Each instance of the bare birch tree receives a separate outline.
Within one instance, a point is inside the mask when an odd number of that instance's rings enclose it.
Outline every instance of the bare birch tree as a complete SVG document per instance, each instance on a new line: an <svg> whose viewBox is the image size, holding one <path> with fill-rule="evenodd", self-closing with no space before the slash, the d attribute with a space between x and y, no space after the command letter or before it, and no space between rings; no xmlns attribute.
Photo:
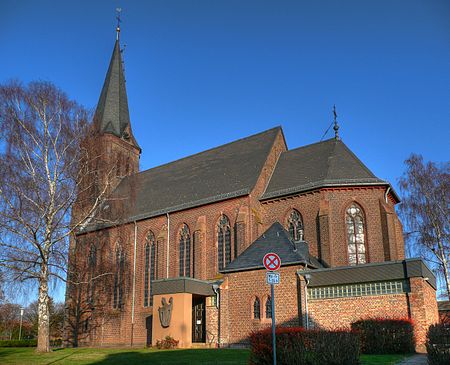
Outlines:
<svg viewBox="0 0 450 365"><path fill-rule="evenodd" d="M403 199L399 210L405 220L407 229L405 235L412 251L417 253L437 267L437 273L442 275L444 279L446 295L450 298L450 214L450 166L448 162L439 166L432 162L424 163L422 156L413 154L405 162L407 169L399 181Z"/></svg>
<svg viewBox="0 0 450 365"><path fill-rule="evenodd" d="M0 125L2 132L0 139L0 265L8 276L14 280L25 281L30 280L36 283L38 288L38 352L50 352L49 339L49 283L53 278L65 280L70 237L82 226L93 217L108 190L108 182L104 178L100 190L97 183L95 167L99 157L86 141L91 132L89 121L89 113L60 90L48 82L33 82L26 86L16 82L0 85ZM72 212L75 202L78 206L76 214Z"/></svg>

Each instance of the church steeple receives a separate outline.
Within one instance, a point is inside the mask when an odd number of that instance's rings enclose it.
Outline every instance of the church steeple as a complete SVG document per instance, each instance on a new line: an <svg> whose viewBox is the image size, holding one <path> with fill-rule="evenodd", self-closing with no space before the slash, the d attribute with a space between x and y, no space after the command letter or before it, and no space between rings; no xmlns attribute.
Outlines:
<svg viewBox="0 0 450 365"><path fill-rule="evenodd" d="M97 132L101 134L109 133L116 136L139 148L139 147L132 133L128 105L124 74L120 46L119 37L117 36L109 66L94 116L94 121ZM119 34L120 29L118 26L117 35Z"/></svg>

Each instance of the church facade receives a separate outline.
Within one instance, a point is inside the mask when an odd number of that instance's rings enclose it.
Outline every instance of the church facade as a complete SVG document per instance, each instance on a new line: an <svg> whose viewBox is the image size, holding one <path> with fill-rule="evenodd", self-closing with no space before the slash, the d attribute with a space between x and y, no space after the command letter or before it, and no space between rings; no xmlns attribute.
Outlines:
<svg viewBox="0 0 450 365"><path fill-rule="evenodd" d="M335 124L335 138L289 150L281 126L139 173L140 148L131 128L119 42L117 38L94 119L96 148L102 151L98 166L98 179L103 182L112 176L107 202L102 208L102 215L121 217L114 223L90 225L79 231L71 247L71 262L83 262L84 266L71 265L74 274L86 273L85 288L68 283L66 299L67 309L66 338L70 343L75 335L78 344L94 346L150 346L169 335L179 341L180 347L246 345L250 332L270 326L272 316L270 286L266 284L262 257L269 252L275 252L281 257L280 284L275 287L275 313L277 325L316 328L342 328L361 318L409 318L414 322L417 342L423 345L427 327L438 320L435 276L420 259L405 259L402 226L395 211L399 198L389 183L378 178L355 156L339 137Z"/></svg>

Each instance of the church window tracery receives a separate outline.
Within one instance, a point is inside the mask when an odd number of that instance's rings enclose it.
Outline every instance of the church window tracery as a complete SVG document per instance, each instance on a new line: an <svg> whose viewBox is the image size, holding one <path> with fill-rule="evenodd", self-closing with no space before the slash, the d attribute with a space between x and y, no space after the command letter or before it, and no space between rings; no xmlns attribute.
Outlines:
<svg viewBox="0 0 450 365"><path fill-rule="evenodd" d="M123 280L124 274L125 258L124 253L120 245L117 245L115 252L115 272L114 277L113 300L113 308L118 309L122 308L123 302Z"/></svg>
<svg viewBox="0 0 450 365"><path fill-rule="evenodd" d="M231 234L230 221L226 215L222 215L219 221L218 228L218 269L221 270L226 267L227 264L231 262Z"/></svg>
<svg viewBox="0 0 450 365"><path fill-rule="evenodd" d="M255 319L259 319L261 318L261 314L260 312L261 310L260 301L258 297L256 297L253 304L253 318Z"/></svg>
<svg viewBox="0 0 450 365"><path fill-rule="evenodd" d="M365 264L367 261L366 256L365 235L365 225L363 213L361 207L354 202L346 211L346 223L348 246L348 252L349 264L352 265Z"/></svg>
<svg viewBox="0 0 450 365"><path fill-rule="evenodd" d="M265 317L269 319L273 318L272 317L272 301L270 296L268 296L268 297L265 304Z"/></svg>
<svg viewBox="0 0 450 365"><path fill-rule="evenodd" d="M289 232L291 240L296 241L303 241L304 239L304 227L302 217L300 213L296 210L293 210L290 215L288 220Z"/></svg>
<svg viewBox="0 0 450 365"><path fill-rule="evenodd" d="M153 304L152 285L153 280L155 280L156 276L156 249L155 238L154 233L150 231L147 235L145 244L144 253L144 306L148 306Z"/></svg>
<svg viewBox="0 0 450 365"><path fill-rule="evenodd" d="M185 223L180 231L179 250L179 276L184 277L191 277L191 241L190 232L188 227Z"/></svg>

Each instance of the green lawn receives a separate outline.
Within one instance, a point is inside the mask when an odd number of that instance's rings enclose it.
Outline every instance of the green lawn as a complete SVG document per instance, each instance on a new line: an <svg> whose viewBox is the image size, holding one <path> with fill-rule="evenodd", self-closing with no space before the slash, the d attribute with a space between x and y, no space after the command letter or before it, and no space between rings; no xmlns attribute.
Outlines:
<svg viewBox="0 0 450 365"><path fill-rule="evenodd" d="M36 354L33 348L0 348L0 364L5 365L81 365L91 364L110 365L135 365L146 364L157 365L161 364L168 365L192 365L196 364L207 365L232 365L248 364L249 350L223 349L195 349L165 350L143 349L96 349L92 348L72 349L62 349L56 350L48 354ZM364 355L361 357L362 365L385 365L394 364L406 356L400 355Z"/></svg>

